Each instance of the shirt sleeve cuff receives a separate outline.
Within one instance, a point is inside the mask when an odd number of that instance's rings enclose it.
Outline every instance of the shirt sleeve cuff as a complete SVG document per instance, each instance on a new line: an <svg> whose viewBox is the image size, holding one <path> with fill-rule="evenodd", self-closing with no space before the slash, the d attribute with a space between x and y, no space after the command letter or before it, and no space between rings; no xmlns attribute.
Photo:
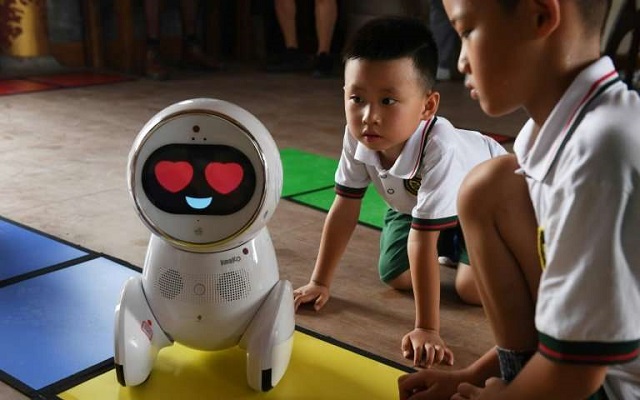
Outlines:
<svg viewBox="0 0 640 400"><path fill-rule="evenodd" d="M551 360L559 362L606 365L627 363L634 360L638 357L640 349L640 340L636 340L620 342L608 342L566 341L553 338L538 331L539 343L538 350L542 355Z"/></svg>
<svg viewBox="0 0 640 400"><path fill-rule="evenodd" d="M367 187L361 188L352 188L335 183L335 193L340 196L348 198L357 199L361 199L364 197Z"/></svg>
<svg viewBox="0 0 640 400"><path fill-rule="evenodd" d="M436 219L424 219L413 217L412 219L411 228L414 229L424 231L439 231L447 229L452 228L458 225L458 219L456 215L451 217Z"/></svg>

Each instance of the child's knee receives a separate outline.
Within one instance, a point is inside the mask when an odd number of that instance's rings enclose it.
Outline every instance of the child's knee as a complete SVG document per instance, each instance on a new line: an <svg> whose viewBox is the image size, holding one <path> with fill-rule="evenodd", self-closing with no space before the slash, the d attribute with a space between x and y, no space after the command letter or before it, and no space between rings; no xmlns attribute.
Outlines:
<svg viewBox="0 0 640 400"><path fill-rule="evenodd" d="M504 191L500 190L500 186L506 184L510 177L515 175L514 171L518 168L517 161L513 155L505 155L488 160L478 165L469 172L463 181L460 187L458 197L458 206L459 214L475 213L488 204L503 200L498 199Z"/></svg>
<svg viewBox="0 0 640 400"><path fill-rule="evenodd" d="M399 275L391 279L383 280L383 282L394 289L404 291L408 291L412 290L412 283L410 273L408 269Z"/></svg>
<svg viewBox="0 0 640 400"><path fill-rule="evenodd" d="M474 305L481 305L481 301L473 273L469 265L459 264L455 280L455 288L458 295L464 303Z"/></svg>

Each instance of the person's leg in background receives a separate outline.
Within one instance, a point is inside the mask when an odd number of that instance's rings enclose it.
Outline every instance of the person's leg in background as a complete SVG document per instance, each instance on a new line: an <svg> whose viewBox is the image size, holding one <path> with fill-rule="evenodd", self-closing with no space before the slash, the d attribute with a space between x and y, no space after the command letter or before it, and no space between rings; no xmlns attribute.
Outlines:
<svg viewBox="0 0 640 400"><path fill-rule="evenodd" d="M276 0L274 1L277 19L283 36L285 47L286 49L297 50L299 49L297 38L296 15L297 12L295 0Z"/></svg>
<svg viewBox="0 0 640 400"><path fill-rule="evenodd" d="M285 48L284 52L276 63L271 64L267 66L267 70L271 72L293 72L303 70L307 68L307 62L306 58L299 49L297 33L297 23L296 16L297 12L295 0L274 0L275 11L277 20L283 37Z"/></svg>
<svg viewBox="0 0 640 400"><path fill-rule="evenodd" d="M313 75L316 77L326 77L331 75L333 67L333 59L331 56L331 45L337 19L337 0L315 0L315 18L318 46L315 58Z"/></svg>
<svg viewBox="0 0 640 400"><path fill-rule="evenodd" d="M204 68L212 70L216 70L221 67L220 63L212 56L206 54L197 37L198 15L198 8L200 4L198 0L181 0L180 5L181 17L183 36L183 43L182 60L186 65Z"/></svg>
<svg viewBox="0 0 640 400"><path fill-rule="evenodd" d="M169 69L161 62L159 49L160 47L160 0L144 0L144 7L146 22L146 47L144 73L148 78L156 80L166 80L169 76Z"/></svg>
<svg viewBox="0 0 640 400"><path fill-rule="evenodd" d="M452 26L444 9L442 0L430 0L429 7L429 24L433 34L438 49L439 59L437 74L436 78L439 80L449 80L461 77L457 70L457 61L460 49L460 40L457 33Z"/></svg>

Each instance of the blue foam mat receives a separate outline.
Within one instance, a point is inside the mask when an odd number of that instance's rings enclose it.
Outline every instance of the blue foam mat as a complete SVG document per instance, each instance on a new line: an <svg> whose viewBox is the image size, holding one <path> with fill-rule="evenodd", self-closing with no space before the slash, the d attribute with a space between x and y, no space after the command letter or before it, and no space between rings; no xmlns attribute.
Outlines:
<svg viewBox="0 0 640 400"><path fill-rule="evenodd" d="M101 257L3 287L0 291L0 356L0 370L32 388L39 390L113 357L113 338L114 312L122 286L126 279L140 273L108 259Z"/></svg>
<svg viewBox="0 0 640 400"><path fill-rule="evenodd" d="M88 255L88 253L84 251L15 224L0 219L0 262L0 282L15 277Z"/></svg>

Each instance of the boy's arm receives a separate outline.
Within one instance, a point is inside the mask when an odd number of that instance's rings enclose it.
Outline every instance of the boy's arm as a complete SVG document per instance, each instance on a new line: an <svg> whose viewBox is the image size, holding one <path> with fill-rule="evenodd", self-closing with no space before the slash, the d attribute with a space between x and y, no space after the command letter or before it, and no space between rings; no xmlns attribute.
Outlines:
<svg viewBox="0 0 640 400"><path fill-rule="evenodd" d="M479 400L490 399L494 400L511 399L531 400L535 399L564 400L581 400L587 398L598 390L604 381L608 366L600 365L555 362L546 358L538 353L530 360L512 383L506 384L502 380L494 379L488 381L485 388L481 388L468 384L464 384L459 387L459 394L451 398L456 400L469 399Z"/></svg>
<svg viewBox="0 0 640 400"><path fill-rule="evenodd" d="M318 255L309 284L294 290L294 301L296 310L300 304L315 301L315 309L319 310L326 302L329 296L329 288L339 261L344 252L358 221L362 199L355 199L336 195L332 205L325 220Z"/></svg>
<svg viewBox="0 0 640 400"><path fill-rule="evenodd" d="M314 282L329 287L338 263L344 252L358 221L362 199L354 199L336 195L333 203L328 213L324 226L317 259L311 279Z"/></svg>
<svg viewBox="0 0 640 400"><path fill-rule="evenodd" d="M429 366L434 363L439 363L443 361L453 364L453 355L439 336L440 269L437 259L437 242L440 232L417 230L412 228L409 234L407 246L412 284L415 302L416 316L414 330L403 338L402 345L404 357L413 358L415 366Z"/></svg>

